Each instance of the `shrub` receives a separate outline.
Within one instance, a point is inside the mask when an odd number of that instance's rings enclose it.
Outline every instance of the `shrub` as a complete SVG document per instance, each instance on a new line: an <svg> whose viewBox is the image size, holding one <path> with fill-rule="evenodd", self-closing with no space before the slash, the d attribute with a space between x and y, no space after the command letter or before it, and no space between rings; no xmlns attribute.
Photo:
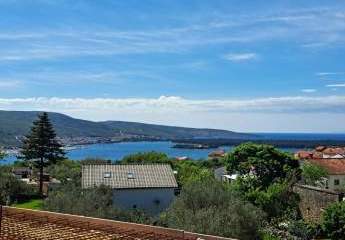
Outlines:
<svg viewBox="0 0 345 240"><path fill-rule="evenodd" d="M251 204L240 198L236 192L232 191L230 187L210 178L199 181L190 182L183 187L181 194L175 201L165 214L161 217L161 223L168 227L184 229L184 230L227 237L233 237L243 239L253 239L258 236L258 232L261 222L264 218L262 212Z"/></svg>
<svg viewBox="0 0 345 240"><path fill-rule="evenodd" d="M326 235L332 239L345 239L345 202L339 202L333 204L326 208L323 214L322 219L322 224L321 222L322 229Z"/></svg>

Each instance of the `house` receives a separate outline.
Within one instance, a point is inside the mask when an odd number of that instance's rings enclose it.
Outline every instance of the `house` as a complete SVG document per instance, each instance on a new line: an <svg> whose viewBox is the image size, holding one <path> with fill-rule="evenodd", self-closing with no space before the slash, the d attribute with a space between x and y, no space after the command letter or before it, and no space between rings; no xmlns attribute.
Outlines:
<svg viewBox="0 0 345 240"><path fill-rule="evenodd" d="M334 158L330 159L326 159L322 158L323 159L310 159L306 161L310 163L319 166L323 168L327 171L328 175L326 182L326 187L324 188L336 191L343 191L345 188L345 158L339 159Z"/></svg>
<svg viewBox="0 0 345 240"><path fill-rule="evenodd" d="M13 168L12 170L12 174L18 179L24 181L30 181L31 177L32 179L33 172L31 168L23 167L19 167L17 168Z"/></svg>
<svg viewBox="0 0 345 240"><path fill-rule="evenodd" d="M82 188L89 188L95 186L105 185L111 187L113 190L113 201L114 205L124 209L141 209L149 214L154 215L158 214L168 208L175 196L175 191L178 187L173 171L170 165L166 164L151 164L147 165L84 165L82 169Z"/></svg>
<svg viewBox="0 0 345 240"><path fill-rule="evenodd" d="M226 167L219 167L214 170L214 175L217 180L225 182L230 182L237 179L238 175L239 174L232 174L230 175L226 169Z"/></svg>
<svg viewBox="0 0 345 240"><path fill-rule="evenodd" d="M208 154L208 157L211 159L217 159L225 157L226 153L223 149L219 149L221 150L216 150Z"/></svg>
<svg viewBox="0 0 345 240"><path fill-rule="evenodd" d="M312 150L307 150L309 151L303 150L299 151L295 153L295 157L300 160L313 159L321 159L319 158L328 159L340 159L345 158L345 147L333 147L319 146Z"/></svg>

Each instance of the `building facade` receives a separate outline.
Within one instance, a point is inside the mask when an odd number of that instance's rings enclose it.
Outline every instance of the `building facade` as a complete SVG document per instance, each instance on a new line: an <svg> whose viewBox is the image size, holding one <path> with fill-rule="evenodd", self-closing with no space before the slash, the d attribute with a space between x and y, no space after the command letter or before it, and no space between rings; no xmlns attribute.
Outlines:
<svg viewBox="0 0 345 240"><path fill-rule="evenodd" d="M82 173L82 187L87 188L104 185L113 188L113 200L114 206L124 209L137 209L142 210L151 215L156 215L168 208L175 197L175 191L178 187L173 171L169 164L151 164L147 165L89 165L83 166Z"/></svg>

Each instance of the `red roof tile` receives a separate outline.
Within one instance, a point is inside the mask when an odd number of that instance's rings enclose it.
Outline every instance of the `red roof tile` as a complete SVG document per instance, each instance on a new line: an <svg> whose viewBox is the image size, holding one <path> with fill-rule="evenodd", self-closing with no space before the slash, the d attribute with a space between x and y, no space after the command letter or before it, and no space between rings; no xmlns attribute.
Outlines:
<svg viewBox="0 0 345 240"><path fill-rule="evenodd" d="M345 175L345 159L310 159L306 161L321 167L322 167L331 175Z"/></svg>

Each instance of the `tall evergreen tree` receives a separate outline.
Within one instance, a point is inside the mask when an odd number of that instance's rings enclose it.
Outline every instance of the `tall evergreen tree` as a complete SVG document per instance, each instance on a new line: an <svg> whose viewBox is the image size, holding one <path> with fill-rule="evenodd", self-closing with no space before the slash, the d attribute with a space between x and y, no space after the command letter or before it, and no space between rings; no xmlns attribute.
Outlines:
<svg viewBox="0 0 345 240"><path fill-rule="evenodd" d="M51 165L56 163L64 158L65 153L62 148L62 145L57 141L56 134L46 112L38 115L38 120L34 121L29 135L27 135L23 143L23 148L21 152L23 160L33 163L34 167L39 168L39 190L41 195L43 195L43 175L44 167Z"/></svg>

